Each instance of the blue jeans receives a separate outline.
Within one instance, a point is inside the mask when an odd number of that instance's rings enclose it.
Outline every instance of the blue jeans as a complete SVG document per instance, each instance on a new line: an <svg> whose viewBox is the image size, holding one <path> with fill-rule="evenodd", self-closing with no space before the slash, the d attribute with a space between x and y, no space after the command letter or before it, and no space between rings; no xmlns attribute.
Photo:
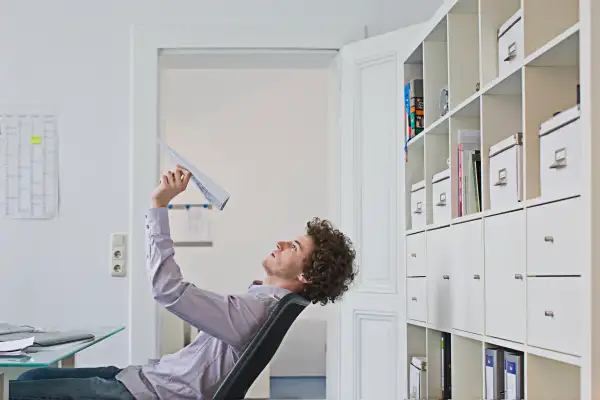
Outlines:
<svg viewBox="0 0 600 400"><path fill-rule="evenodd" d="M9 400L89 400L93 399L102 400L135 400L132 395L120 381L116 380L116 376L121 370L115 367L102 367L98 368L42 368L26 371L15 380L9 383Z"/></svg>

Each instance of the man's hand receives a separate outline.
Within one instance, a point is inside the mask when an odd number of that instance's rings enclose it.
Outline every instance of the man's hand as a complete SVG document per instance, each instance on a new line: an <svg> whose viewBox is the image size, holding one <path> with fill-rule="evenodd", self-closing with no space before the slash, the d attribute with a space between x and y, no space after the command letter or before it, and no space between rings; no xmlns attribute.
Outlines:
<svg viewBox="0 0 600 400"><path fill-rule="evenodd" d="M176 171L169 171L166 173L162 174L160 182L156 189L152 193L152 206L158 208L167 207L168 205L175 197L186 189L192 174L181 166L177 166Z"/></svg>

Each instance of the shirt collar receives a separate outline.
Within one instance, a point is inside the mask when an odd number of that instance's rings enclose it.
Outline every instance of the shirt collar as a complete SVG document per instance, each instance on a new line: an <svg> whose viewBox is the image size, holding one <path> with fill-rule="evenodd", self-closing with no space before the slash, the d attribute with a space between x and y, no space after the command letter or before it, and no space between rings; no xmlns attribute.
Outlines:
<svg viewBox="0 0 600 400"><path fill-rule="evenodd" d="M253 284L254 283L249 287L248 292L253 293L259 293L268 295L272 295L279 299L292 292L289 290L276 285Z"/></svg>

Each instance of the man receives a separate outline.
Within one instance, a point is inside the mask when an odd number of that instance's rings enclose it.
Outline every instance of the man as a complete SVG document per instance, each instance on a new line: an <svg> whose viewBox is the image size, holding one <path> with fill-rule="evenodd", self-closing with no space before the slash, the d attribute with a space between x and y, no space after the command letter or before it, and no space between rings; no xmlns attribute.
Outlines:
<svg viewBox="0 0 600 400"><path fill-rule="evenodd" d="M266 276L262 282L255 282L246 293L238 295L220 295L197 287L183 279L180 269L174 259L173 245L170 235L167 206L175 197L186 189L191 176L189 172L180 167L162 175L160 183L152 195L152 207L146 215L147 242L147 264L152 284L153 297L160 305L201 331L193 342L180 351L143 366L131 366L122 370L115 367L66 369L36 369L23 373L17 380L10 383L9 394L11 400L66 399L140 400L171 399L210 399L221 381L232 368L240 355L279 299L291 292L301 293L314 303L326 304L340 298L354 278L356 272L354 268L355 252L349 239L328 222L316 218L306 224L306 233L290 241L281 241L262 263Z"/></svg>

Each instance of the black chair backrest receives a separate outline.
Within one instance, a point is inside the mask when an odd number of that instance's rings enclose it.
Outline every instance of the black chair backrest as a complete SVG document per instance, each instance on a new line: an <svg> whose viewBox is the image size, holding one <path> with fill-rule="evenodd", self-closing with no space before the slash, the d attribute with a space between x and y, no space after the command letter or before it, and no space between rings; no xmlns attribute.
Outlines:
<svg viewBox="0 0 600 400"><path fill-rule="evenodd" d="M300 314L310 303L306 298L294 293L289 293L280 299L261 328L255 335L241 355L238 361L222 382L213 396L213 400L226 400L243 399L249 389L256 379L272 359L289 329Z"/></svg>

